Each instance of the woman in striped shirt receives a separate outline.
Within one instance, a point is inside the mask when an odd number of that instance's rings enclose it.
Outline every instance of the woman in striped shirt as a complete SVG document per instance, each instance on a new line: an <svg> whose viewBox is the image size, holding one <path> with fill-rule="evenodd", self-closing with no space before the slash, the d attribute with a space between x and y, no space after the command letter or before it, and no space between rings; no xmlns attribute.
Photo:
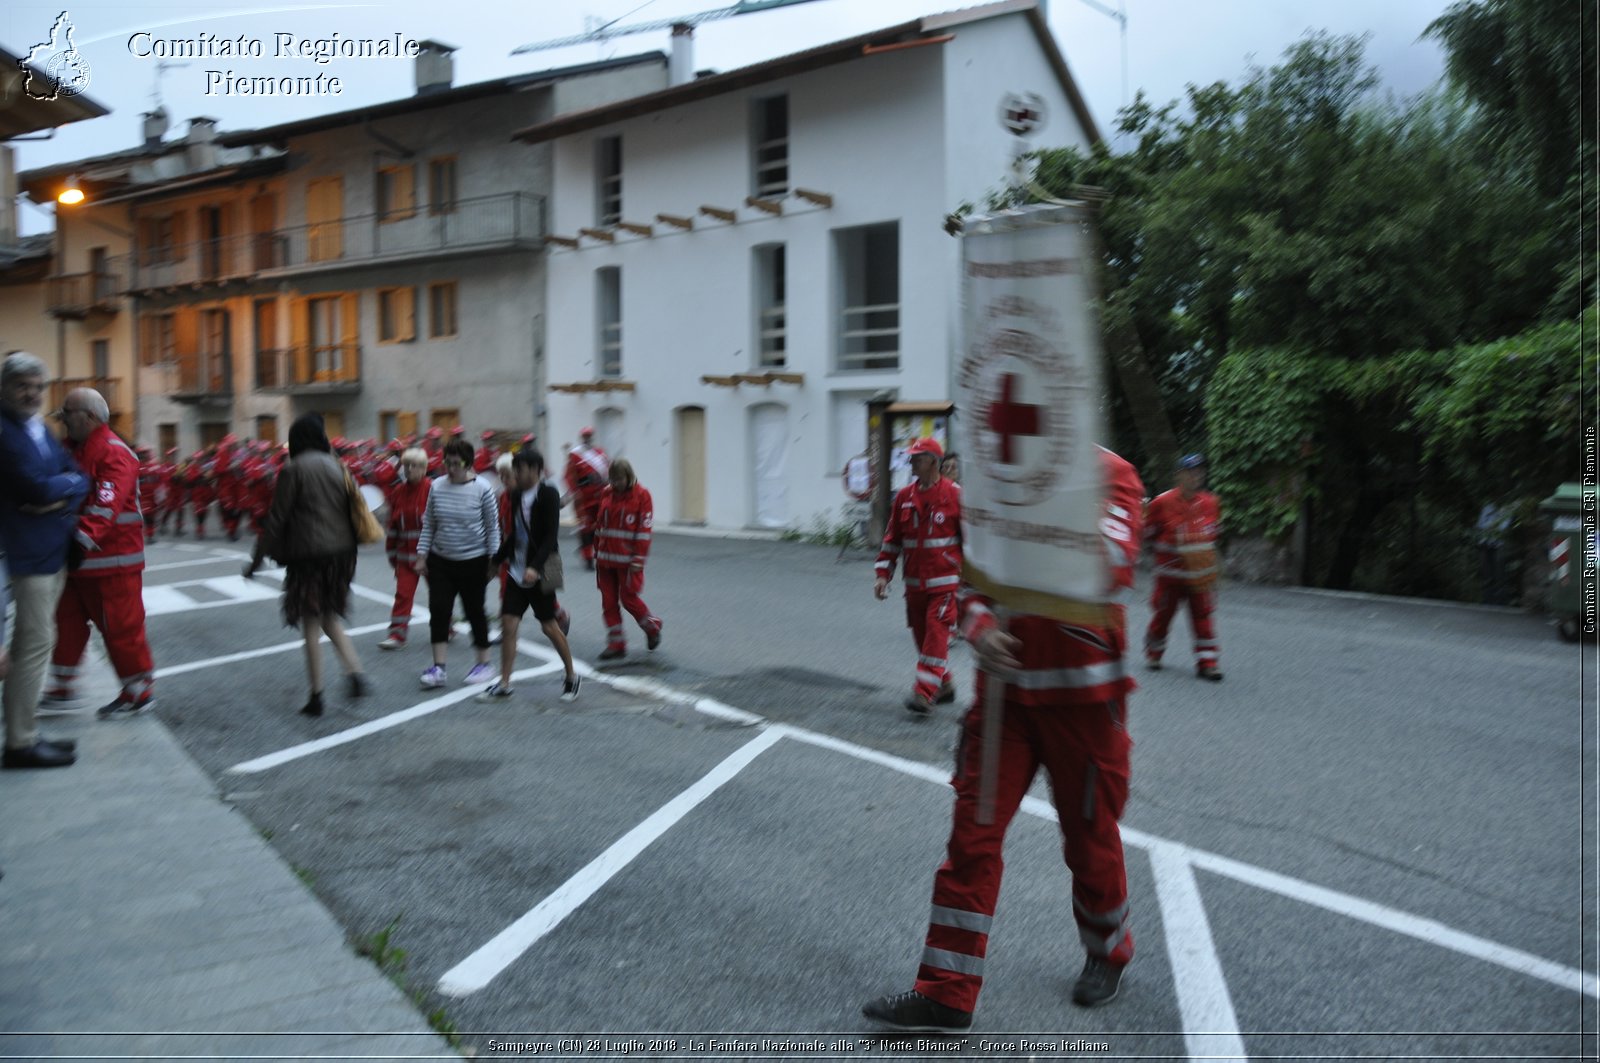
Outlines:
<svg viewBox="0 0 1600 1063"><path fill-rule="evenodd" d="M455 600L458 594L472 631L475 663L464 679L466 685L490 681L495 677L489 662L489 643L484 591L495 570L494 558L501 546L497 499L493 489L473 472L474 447L464 439L454 438L444 446L443 455L446 475L434 481L427 500L414 568L428 576L433 665L419 677L424 688L445 686L447 642Z"/></svg>

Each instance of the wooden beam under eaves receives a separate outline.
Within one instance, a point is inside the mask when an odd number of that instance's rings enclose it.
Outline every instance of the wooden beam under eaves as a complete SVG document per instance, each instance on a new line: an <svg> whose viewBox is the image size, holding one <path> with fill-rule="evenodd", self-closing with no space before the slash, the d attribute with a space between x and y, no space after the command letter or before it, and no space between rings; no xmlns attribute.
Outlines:
<svg viewBox="0 0 1600 1063"><path fill-rule="evenodd" d="M699 213L727 222L731 223L736 221L736 215L734 211L707 205L702 205Z"/></svg>
<svg viewBox="0 0 1600 1063"><path fill-rule="evenodd" d="M833 205L833 195L799 188L795 188L793 192L795 196L827 209Z"/></svg>
<svg viewBox="0 0 1600 1063"><path fill-rule="evenodd" d="M642 237L649 237L653 236L653 230L651 226L623 221L619 221L615 226L618 228Z"/></svg>
<svg viewBox="0 0 1600 1063"><path fill-rule="evenodd" d="M609 392L615 391L634 392L636 387L635 382L622 380L596 381L592 386L594 390Z"/></svg>
<svg viewBox="0 0 1600 1063"><path fill-rule="evenodd" d="M746 206L761 210L771 215L782 216L782 205L779 201L752 196L748 196L745 201Z"/></svg>
<svg viewBox="0 0 1600 1063"><path fill-rule="evenodd" d="M739 375L702 375L701 380L702 384L706 384L721 387L737 387L740 381Z"/></svg>
<svg viewBox="0 0 1600 1063"><path fill-rule="evenodd" d="M682 230L692 230L693 226L693 218L662 213L658 213L655 218L660 222L664 224L670 225Z"/></svg>
<svg viewBox="0 0 1600 1063"><path fill-rule="evenodd" d="M602 241L608 243L614 243L615 238L613 232L609 230L590 228L581 228L579 231L581 236L585 236L595 240Z"/></svg>
<svg viewBox="0 0 1600 1063"><path fill-rule="evenodd" d="M548 235L544 237L544 241L547 245L553 244L572 249L577 249L579 246L579 240L575 238L553 235Z"/></svg>

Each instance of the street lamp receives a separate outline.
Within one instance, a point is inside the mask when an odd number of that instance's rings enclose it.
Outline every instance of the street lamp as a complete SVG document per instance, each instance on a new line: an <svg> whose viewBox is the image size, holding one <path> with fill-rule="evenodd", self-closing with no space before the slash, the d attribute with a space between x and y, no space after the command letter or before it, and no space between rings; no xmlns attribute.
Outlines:
<svg viewBox="0 0 1600 1063"><path fill-rule="evenodd" d="M70 206L81 204L86 199L85 194L80 185L78 175L74 174L68 178L63 190L58 193L57 199L60 204Z"/></svg>

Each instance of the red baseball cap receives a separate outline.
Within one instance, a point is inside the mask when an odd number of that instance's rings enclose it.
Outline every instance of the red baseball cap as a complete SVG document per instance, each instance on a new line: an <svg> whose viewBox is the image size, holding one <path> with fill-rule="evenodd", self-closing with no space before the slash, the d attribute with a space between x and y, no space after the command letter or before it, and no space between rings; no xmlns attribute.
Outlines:
<svg viewBox="0 0 1600 1063"><path fill-rule="evenodd" d="M907 450L908 457L920 454L930 454L939 459L943 459L943 450L938 441L930 437L916 439Z"/></svg>

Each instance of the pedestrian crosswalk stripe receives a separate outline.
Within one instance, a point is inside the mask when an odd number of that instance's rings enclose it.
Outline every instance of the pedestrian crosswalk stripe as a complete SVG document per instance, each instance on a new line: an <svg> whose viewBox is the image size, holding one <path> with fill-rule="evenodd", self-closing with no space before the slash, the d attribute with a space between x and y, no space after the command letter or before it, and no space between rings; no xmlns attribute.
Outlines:
<svg viewBox="0 0 1600 1063"><path fill-rule="evenodd" d="M147 617L250 602L277 599L280 593L276 587L245 579L239 575L158 585L148 585L143 588L143 598ZM223 600L204 600L185 591L191 587L201 587L215 595L223 595Z"/></svg>

